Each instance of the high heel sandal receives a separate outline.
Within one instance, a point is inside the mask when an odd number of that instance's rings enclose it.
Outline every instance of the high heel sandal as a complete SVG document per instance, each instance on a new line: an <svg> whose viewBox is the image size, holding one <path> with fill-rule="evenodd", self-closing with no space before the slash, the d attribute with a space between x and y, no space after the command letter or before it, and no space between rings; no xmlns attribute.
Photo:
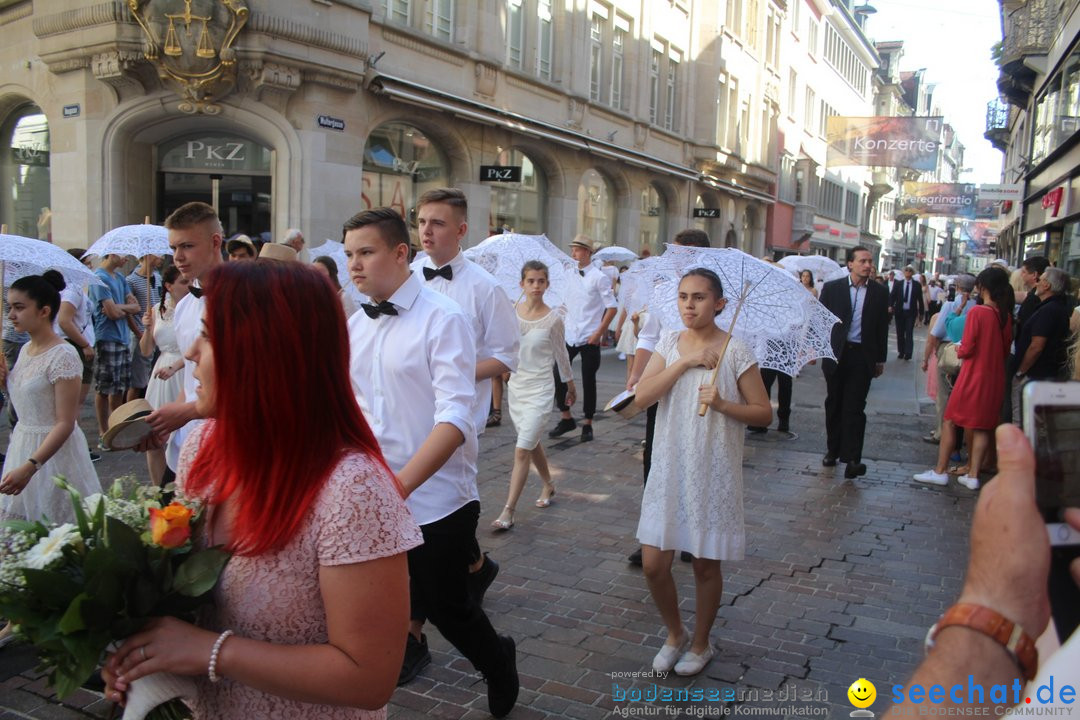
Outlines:
<svg viewBox="0 0 1080 720"><path fill-rule="evenodd" d="M552 500L556 493L556 489L554 484L550 484L551 490L549 494L546 498L542 496L535 501L535 506L539 508L548 508L552 504Z"/></svg>
<svg viewBox="0 0 1080 720"><path fill-rule="evenodd" d="M499 517L490 524L492 528L497 531L506 531L512 528L514 524L514 509L510 508L510 506L504 506L504 510L509 512L509 520L503 520Z"/></svg>

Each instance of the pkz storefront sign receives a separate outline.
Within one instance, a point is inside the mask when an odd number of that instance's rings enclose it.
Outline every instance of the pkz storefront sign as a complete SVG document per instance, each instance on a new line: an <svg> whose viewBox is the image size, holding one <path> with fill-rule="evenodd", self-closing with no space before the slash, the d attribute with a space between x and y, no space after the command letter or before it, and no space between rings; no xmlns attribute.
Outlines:
<svg viewBox="0 0 1080 720"><path fill-rule="evenodd" d="M719 208L695 208L693 211L693 218L717 219L721 217L721 212Z"/></svg>
<svg viewBox="0 0 1080 720"><path fill-rule="evenodd" d="M160 170L174 172L197 171L225 171L263 173L270 173L270 150L252 141L234 136L220 135L186 136L164 144L159 148Z"/></svg>
<svg viewBox="0 0 1080 720"><path fill-rule="evenodd" d="M317 116L317 123L319 127L336 131L343 132L345 128L345 123L343 119L336 118L328 115L321 114Z"/></svg>
<svg viewBox="0 0 1080 720"><path fill-rule="evenodd" d="M522 170L522 166L491 166L482 165L480 168L480 182L521 182Z"/></svg>

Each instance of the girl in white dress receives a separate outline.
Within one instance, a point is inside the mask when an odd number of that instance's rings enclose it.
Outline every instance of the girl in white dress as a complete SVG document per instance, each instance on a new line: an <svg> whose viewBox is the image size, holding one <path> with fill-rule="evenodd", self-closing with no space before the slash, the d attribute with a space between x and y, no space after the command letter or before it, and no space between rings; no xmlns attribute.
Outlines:
<svg viewBox="0 0 1080 720"><path fill-rule="evenodd" d="M146 357L151 357L156 346L161 352L152 370L145 397L147 401L155 410L166 404L176 400L182 387L182 376L180 372L184 366L183 352L178 344L173 326L173 315L176 304L189 293L189 281L182 276L176 266L169 266L163 273L162 284L165 290L158 306L149 308L144 318L145 331L140 341L140 352ZM149 450L146 454L151 483L160 485L166 464L163 448Z"/></svg>
<svg viewBox="0 0 1080 720"><path fill-rule="evenodd" d="M655 671L691 675L700 672L713 656L710 634L722 596L721 560L742 560L745 550L741 472L745 424L769 426L773 413L752 352L741 341L730 337L715 385L708 382L728 334L717 327L714 319L726 306L720 279L709 270L694 268L684 276L679 286L678 305L686 331L662 335L637 387L636 401L644 407L658 401L652 470L644 493L637 535L642 545L644 575L668 632L666 642L652 663ZM676 550L692 553L696 595L696 619L692 637L682 624L671 566ZM709 406L705 417L697 416L700 403Z"/></svg>
<svg viewBox="0 0 1080 720"><path fill-rule="evenodd" d="M509 530L514 524L514 512L528 476L530 464L535 465L543 483L541 494L534 504L540 508L547 508L556 492L540 438L543 424L550 412L555 388L552 371L553 364L557 365L560 377L568 386L566 405L574 404L576 392L565 340L563 308L552 310L542 301L549 284L548 267L540 261L529 261L523 266L521 284L525 299L516 308L521 336L518 366L508 383L510 416L518 433L508 499L499 517L490 524L497 530Z"/></svg>

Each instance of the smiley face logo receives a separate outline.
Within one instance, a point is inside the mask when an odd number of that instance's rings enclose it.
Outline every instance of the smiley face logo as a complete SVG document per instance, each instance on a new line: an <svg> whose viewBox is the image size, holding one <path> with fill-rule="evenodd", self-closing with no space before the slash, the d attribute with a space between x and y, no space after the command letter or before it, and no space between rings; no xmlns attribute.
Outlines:
<svg viewBox="0 0 1080 720"><path fill-rule="evenodd" d="M876 689L874 685L864 678L860 678L849 687L847 695L850 702L854 707L862 709L870 707L876 699Z"/></svg>

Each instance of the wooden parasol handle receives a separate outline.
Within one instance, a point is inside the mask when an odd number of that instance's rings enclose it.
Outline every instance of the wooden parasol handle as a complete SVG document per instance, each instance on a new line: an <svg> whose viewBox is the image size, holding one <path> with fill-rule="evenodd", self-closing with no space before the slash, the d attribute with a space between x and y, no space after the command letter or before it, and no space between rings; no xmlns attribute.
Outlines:
<svg viewBox="0 0 1080 720"><path fill-rule="evenodd" d="M748 280L740 296L726 336L721 346L718 358L717 363L712 372L709 385L715 385L718 375L719 370L726 354L735 324L741 311L746 295L746 290L750 284ZM708 411L709 407L707 404L703 403L699 405L698 413L699 417L704 417Z"/></svg>

